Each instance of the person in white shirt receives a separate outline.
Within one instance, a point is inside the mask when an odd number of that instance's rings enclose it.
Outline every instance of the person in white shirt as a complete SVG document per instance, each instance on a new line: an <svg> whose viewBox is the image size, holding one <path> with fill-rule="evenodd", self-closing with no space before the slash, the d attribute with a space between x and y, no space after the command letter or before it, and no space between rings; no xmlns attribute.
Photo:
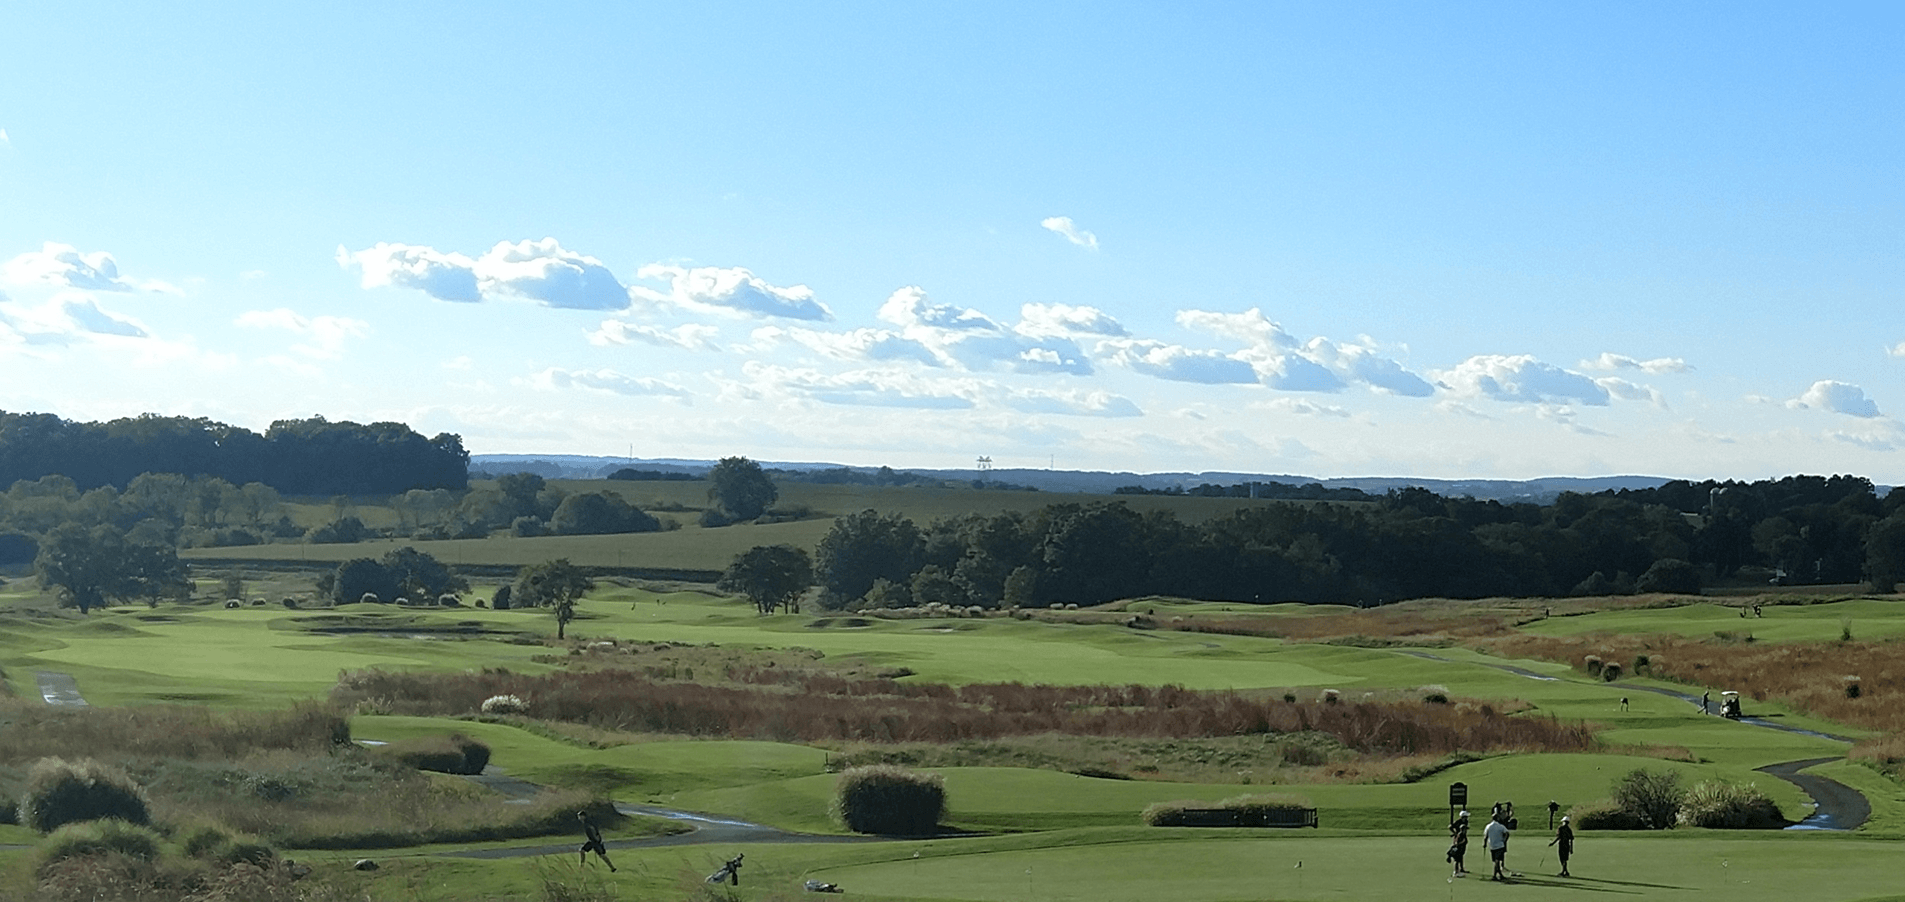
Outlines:
<svg viewBox="0 0 1905 902"><path fill-rule="evenodd" d="M1498 809L1485 829L1484 837L1493 865L1491 880L1504 882L1507 878L1505 859L1510 831L1511 809Z"/></svg>

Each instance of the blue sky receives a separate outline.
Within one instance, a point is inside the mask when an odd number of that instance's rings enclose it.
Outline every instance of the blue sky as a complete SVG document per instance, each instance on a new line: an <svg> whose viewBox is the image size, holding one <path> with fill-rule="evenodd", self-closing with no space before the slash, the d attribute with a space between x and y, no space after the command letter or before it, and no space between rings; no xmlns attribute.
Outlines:
<svg viewBox="0 0 1905 902"><path fill-rule="evenodd" d="M283 417L390 420L462 435L473 452L546 452L963 467L984 454L998 466L1499 478L1628 473L1695 478L1846 472L1905 483L1905 12L1893 4L1031 4L949 4L181 4L13 4L0 11L0 408L94 420L148 412L200 416L260 429Z"/></svg>

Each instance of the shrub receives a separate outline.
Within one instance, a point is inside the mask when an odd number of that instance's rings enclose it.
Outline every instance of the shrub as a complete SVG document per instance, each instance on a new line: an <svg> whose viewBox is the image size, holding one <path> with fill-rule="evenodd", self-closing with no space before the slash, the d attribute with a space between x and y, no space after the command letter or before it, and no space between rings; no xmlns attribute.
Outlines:
<svg viewBox="0 0 1905 902"><path fill-rule="evenodd" d="M19 817L23 824L45 835L67 824L111 818L137 825L149 824L148 804L144 791L125 771L88 759L72 762L56 757L41 758L31 767L19 807Z"/></svg>
<svg viewBox="0 0 1905 902"><path fill-rule="evenodd" d="M1631 771L1616 782L1611 795L1615 804L1639 819L1645 829L1668 829L1675 825L1682 802L1686 795L1679 773L1671 771L1658 771L1642 768Z"/></svg>
<svg viewBox="0 0 1905 902"><path fill-rule="evenodd" d="M526 713L528 707L526 702L518 696L511 694L492 695L481 703L480 709L482 713L493 715L518 714Z"/></svg>
<svg viewBox="0 0 1905 902"><path fill-rule="evenodd" d="M1591 830L1636 830L1645 829L1645 824L1638 816L1609 799L1574 807L1569 814L1572 823L1576 828Z"/></svg>
<svg viewBox="0 0 1905 902"><path fill-rule="evenodd" d="M1604 681L1609 682L1613 682L1619 679L1623 674L1623 668L1618 662L1607 662L1603 667L1601 671L1601 676Z"/></svg>
<svg viewBox="0 0 1905 902"><path fill-rule="evenodd" d="M1859 677L1850 675L1842 678L1844 696L1848 699L1856 699L1860 697L1862 693L1861 682Z"/></svg>
<svg viewBox="0 0 1905 902"><path fill-rule="evenodd" d="M48 866L65 859L116 853L130 858L149 862L158 858L160 851L160 836L151 828L115 819L104 819L83 823L69 824L54 831L41 845L37 851L38 870L43 872Z"/></svg>
<svg viewBox="0 0 1905 902"><path fill-rule="evenodd" d="M491 751L487 745L460 734L453 734L447 737L435 736L400 740L375 749L376 753L417 769L451 774L466 775L480 774L490 759Z"/></svg>
<svg viewBox="0 0 1905 902"><path fill-rule="evenodd" d="M1698 783L1687 792L1679 810L1678 823L1690 826L1723 829L1780 829L1788 824L1775 803L1753 783L1739 784L1715 780Z"/></svg>
<svg viewBox="0 0 1905 902"><path fill-rule="evenodd" d="M935 833L945 810L944 778L936 774L920 774L889 765L874 765L851 768L842 773L837 783L833 813L849 829L859 833L897 835L929 835Z"/></svg>
<svg viewBox="0 0 1905 902"><path fill-rule="evenodd" d="M1591 676L1599 676L1603 668L1603 661L1598 655L1587 655L1584 659L1584 667L1587 673Z"/></svg>
<svg viewBox="0 0 1905 902"><path fill-rule="evenodd" d="M1272 811L1298 811L1312 808L1309 800L1299 796L1284 794L1257 794L1233 797L1214 803L1195 800L1181 800L1155 803L1146 807L1141 816L1145 824L1156 827L1190 825L1192 820L1185 814L1187 810L1207 810L1214 809L1232 812L1240 825L1260 822Z"/></svg>
<svg viewBox="0 0 1905 902"><path fill-rule="evenodd" d="M506 584L499 587L495 592L490 606L495 610L508 610L511 606L511 599L513 592L511 585Z"/></svg>
<svg viewBox="0 0 1905 902"><path fill-rule="evenodd" d="M1422 695L1423 701L1427 703L1444 704L1449 703L1449 691L1446 686L1436 685L1423 686L1418 690Z"/></svg>

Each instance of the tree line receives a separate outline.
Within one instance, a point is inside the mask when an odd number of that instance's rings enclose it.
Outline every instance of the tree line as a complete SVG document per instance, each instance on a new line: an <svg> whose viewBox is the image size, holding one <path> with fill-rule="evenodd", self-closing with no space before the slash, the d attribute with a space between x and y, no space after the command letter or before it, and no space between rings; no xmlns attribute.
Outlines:
<svg viewBox="0 0 1905 902"><path fill-rule="evenodd" d="M1882 499L1864 478L1797 476L1758 482L1671 482L1653 490L1563 494L1551 506L1443 497L1420 487L1392 491L1371 504L1271 503L1243 508L1200 524L1186 524L1167 512L1138 513L1121 502L1064 503L1034 511L943 519L923 527L899 515L868 511L839 518L812 556L823 607L894 607L930 603L981 607L1089 604L1153 594L1233 601L1373 604L1418 597L1558 596L1656 591L1697 592L1707 582L1752 574L1787 583L1865 582L1888 593L1905 575L1905 492Z"/></svg>
<svg viewBox="0 0 1905 902"><path fill-rule="evenodd" d="M143 473L174 473L189 477L215 477L237 485L257 482L291 495L392 494L414 489L463 489L467 484L468 455L458 435L444 433L428 439L401 423L381 422L366 425L317 417L275 421L264 434L202 418L171 417L148 414L102 422L74 422L49 414L0 412L0 486L52 475L65 476L83 491L103 486L123 487Z"/></svg>

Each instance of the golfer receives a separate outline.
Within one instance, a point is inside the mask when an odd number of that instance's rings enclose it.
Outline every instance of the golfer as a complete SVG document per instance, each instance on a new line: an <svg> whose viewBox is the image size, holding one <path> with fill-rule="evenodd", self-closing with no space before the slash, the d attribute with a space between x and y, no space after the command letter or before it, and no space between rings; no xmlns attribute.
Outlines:
<svg viewBox="0 0 1905 902"><path fill-rule="evenodd" d="M601 832L590 820L586 811L577 811L577 817L584 829L586 841L579 849L580 864L586 865L588 852L594 851L613 873L617 870L606 854L606 849Z"/></svg>
<svg viewBox="0 0 1905 902"><path fill-rule="evenodd" d="M1491 881L1507 881L1505 859L1510 831L1509 825L1505 822L1509 816L1506 812L1499 809L1485 829L1484 838L1491 857L1493 868Z"/></svg>
<svg viewBox="0 0 1905 902"><path fill-rule="evenodd" d="M1468 811L1462 810L1449 827L1451 842L1446 859L1454 865L1452 877L1466 877L1465 858L1469 838L1470 816Z"/></svg>
<svg viewBox="0 0 1905 902"><path fill-rule="evenodd" d="M1568 862L1572 854L1574 841L1574 835L1570 825L1570 818L1564 815L1561 819L1555 838L1548 845L1556 847L1561 868L1559 876L1564 877L1570 877Z"/></svg>

